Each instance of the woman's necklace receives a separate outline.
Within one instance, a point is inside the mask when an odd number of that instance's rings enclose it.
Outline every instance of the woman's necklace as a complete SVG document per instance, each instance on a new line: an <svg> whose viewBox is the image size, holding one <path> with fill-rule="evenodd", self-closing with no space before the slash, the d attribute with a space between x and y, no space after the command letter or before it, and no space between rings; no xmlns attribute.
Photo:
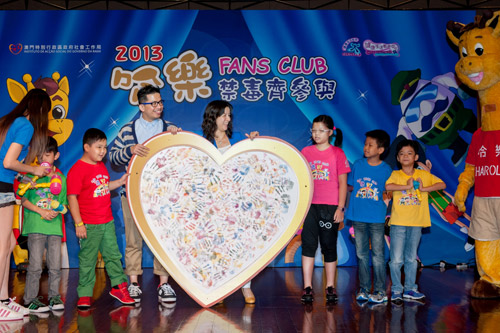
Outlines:
<svg viewBox="0 0 500 333"><path fill-rule="evenodd" d="M227 135L225 134L220 137L221 138L215 137L215 139L217 146L219 146L226 141Z"/></svg>

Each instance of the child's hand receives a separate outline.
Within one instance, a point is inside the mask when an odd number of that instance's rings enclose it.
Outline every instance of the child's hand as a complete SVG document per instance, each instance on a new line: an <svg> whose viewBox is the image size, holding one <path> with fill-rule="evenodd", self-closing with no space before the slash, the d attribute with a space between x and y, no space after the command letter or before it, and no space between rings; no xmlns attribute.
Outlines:
<svg viewBox="0 0 500 333"><path fill-rule="evenodd" d="M85 225L81 225L83 226L77 226L75 227L76 233L77 238L81 239L85 239L87 238L87 234Z"/></svg>
<svg viewBox="0 0 500 333"><path fill-rule="evenodd" d="M343 221L344 219L344 210L341 208L337 208L334 214L334 217L333 222L335 223L339 223Z"/></svg>
<svg viewBox="0 0 500 333"><path fill-rule="evenodd" d="M40 213L42 219L45 220L49 221L56 217L58 214L59 213L53 210L43 209L42 209Z"/></svg>
<svg viewBox="0 0 500 333"><path fill-rule="evenodd" d="M408 188L405 190L410 190L414 188L414 182L413 184L414 180L413 177L410 177L407 182Z"/></svg>
<svg viewBox="0 0 500 333"><path fill-rule="evenodd" d="M128 176L130 175L127 173L126 173L122 175L118 181L119 181L120 186L125 184Z"/></svg>

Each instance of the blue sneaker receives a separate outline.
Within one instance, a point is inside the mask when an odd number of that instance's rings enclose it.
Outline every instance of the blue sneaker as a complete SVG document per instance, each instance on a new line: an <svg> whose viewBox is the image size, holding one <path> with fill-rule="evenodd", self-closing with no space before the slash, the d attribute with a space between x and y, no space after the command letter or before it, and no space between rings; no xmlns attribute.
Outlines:
<svg viewBox="0 0 500 333"><path fill-rule="evenodd" d="M382 303L387 301L388 300L387 295L383 292L377 292L373 294L370 294L368 301L368 302L373 303Z"/></svg>
<svg viewBox="0 0 500 333"><path fill-rule="evenodd" d="M403 297L404 299L419 300L425 298L425 295L417 290L408 290L410 291L406 291L403 293Z"/></svg>
<svg viewBox="0 0 500 333"><path fill-rule="evenodd" d="M357 293L356 296L356 300L359 301L367 301L369 297L368 293L365 289L361 288L360 288Z"/></svg>
<svg viewBox="0 0 500 333"><path fill-rule="evenodd" d="M400 292L396 292L392 291L391 294L391 301L393 302L398 301L402 301L402 293Z"/></svg>

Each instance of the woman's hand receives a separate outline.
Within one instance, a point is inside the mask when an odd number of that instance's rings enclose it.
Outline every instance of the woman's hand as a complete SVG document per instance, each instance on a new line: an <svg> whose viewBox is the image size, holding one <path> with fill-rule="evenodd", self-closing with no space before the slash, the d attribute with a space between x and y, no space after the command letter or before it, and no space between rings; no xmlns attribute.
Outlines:
<svg viewBox="0 0 500 333"><path fill-rule="evenodd" d="M32 174L33 174L39 177L43 177L50 173L51 170L45 166L33 166L34 169L33 170Z"/></svg>
<svg viewBox="0 0 500 333"><path fill-rule="evenodd" d="M258 131L253 131L251 132L249 133L251 134L245 134L246 137L251 139L252 140L260 135Z"/></svg>

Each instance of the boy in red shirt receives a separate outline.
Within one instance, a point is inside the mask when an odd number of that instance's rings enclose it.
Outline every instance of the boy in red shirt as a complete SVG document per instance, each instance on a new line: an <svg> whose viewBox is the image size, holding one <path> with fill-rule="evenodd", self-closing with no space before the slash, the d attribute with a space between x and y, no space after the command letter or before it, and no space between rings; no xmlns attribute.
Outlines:
<svg viewBox="0 0 500 333"><path fill-rule="evenodd" d="M67 177L67 195L71 214L75 223L76 236L80 239L79 266L79 280L77 291L79 298L77 308L84 309L91 307L91 299L95 282L95 267L99 251L105 263L105 267L113 287L109 294L124 304L131 305L135 302L130 296L127 289L127 278L123 271L121 260L121 254L118 247L111 207L111 191L125 184L128 174L124 174L119 180L109 181L109 174L102 160L106 154L107 148L107 139L105 133L98 129L92 128L85 132L83 139L83 156L71 168Z"/></svg>

